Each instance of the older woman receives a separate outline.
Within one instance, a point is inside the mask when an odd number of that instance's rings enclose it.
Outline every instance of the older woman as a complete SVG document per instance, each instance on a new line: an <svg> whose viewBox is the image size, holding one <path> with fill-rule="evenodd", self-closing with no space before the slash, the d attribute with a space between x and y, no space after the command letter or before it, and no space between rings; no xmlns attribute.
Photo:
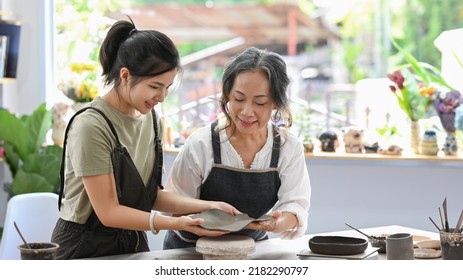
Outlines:
<svg viewBox="0 0 463 280"><path fill-rule="evenodd" d="M247 235L257 241L268 238L267 231L288 239L300 237L306 232L311 189L302 143L285 129L291 125L292 119L286 92L289 81L284 60L275 53L250 47L227 64L224 71L222 95L220 101L223 117L200 129L190 136L175 161L166 185L167 190L196 198L225 201L234 206L240 211L254 218L269 213L273 219L249 224L246 228L235 234ZM164 243L164 249L193 247L198 237L185 231L168 231Z"/></svg>

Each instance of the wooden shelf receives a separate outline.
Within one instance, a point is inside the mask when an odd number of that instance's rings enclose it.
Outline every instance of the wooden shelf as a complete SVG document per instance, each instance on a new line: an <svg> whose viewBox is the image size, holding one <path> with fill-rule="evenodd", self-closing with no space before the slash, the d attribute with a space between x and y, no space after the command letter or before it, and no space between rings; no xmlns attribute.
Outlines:
<svg viewBox="0 0 463 280"><path fill-rule="evenodd" d="M13 83L17 80L14 78L0 78L0 84L8 84Z"/></svg>
<svg viewBox="0 0 463 280"><path fill-rule="evenodd" d="M446 156L441 152L436 156L429 156L403 152L402 155L384 155L373 153L347 153L338 151L336 152L327 152L315 151L312 153L305 153L306 158L315 158L338 159L343 159L366 160L376 160L395 161L399 160L410 161L424 161L447 162L463 162L463 157L459 156Z"/></svg>
<svg viewBox="0 0 463 280"><path fill-rule="evenodd" d="M305 153L305 157L309 159L311 158L320 159L360 160L371 160L394 161L411 161L444 162L463 162L463 155L453 156L445 156L442 151L436 156L430 156L415 154L411 152L403 151L401 155L384 155L373 153L345 153L341 148L335 152L323 152L315 149L313 153ZM164 153L178 153L182 148L168 148L164 147Z"/></svg>

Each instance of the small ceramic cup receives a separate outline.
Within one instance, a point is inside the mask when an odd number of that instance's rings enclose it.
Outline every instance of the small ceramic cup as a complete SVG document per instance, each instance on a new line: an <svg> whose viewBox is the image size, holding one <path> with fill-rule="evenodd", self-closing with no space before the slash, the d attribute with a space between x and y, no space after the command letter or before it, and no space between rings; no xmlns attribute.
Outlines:
<svg viewBox="0 0 463 280"><path fill-rule="evenodd" d="M20 251L21 260L55 260L58 248L59 248L59 244L48 242L39 242L37 243L28 243L29 247L25 244L18 245L18 248Z"/></svg>
<svg viewBox="0 0 463 280"><path fill-rule="evenodd" d="M413 260L414 258L413 242L413 238L411 234L407 233L398 233L389 235L386 239L386 254L387 260Z"/></svg>

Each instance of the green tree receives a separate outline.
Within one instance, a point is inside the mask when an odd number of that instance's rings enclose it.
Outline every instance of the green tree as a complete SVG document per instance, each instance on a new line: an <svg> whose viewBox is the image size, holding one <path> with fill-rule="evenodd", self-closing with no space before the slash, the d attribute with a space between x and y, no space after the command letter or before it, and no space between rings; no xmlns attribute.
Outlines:
<svg viewBox="0 0 463 280"><path fill-rule="evenodd" d="M388 14L375 14L375 4L379 1L371 0L362 0L353 8L345 13L345 17L340 19L337 23L340 27L340 33L342 40L344 55L344 61L351 75L351 81L355 82L359 79L366 77L374 77L374 70L375 58L372 54L377 43L374 37L383 31L376 29L375 21L380 17L388 17L380 19L385 21L389 34L382 35L392 37L401 46L419 60L441 68L441 55L434 45L434 41L443 31L463 27L463 2L459 0L422 0L386 1ZM382 55L387 56L389 65L397 65L406 63L405 58L389 44L390 48L384 49L384 45L380 46Z"/></svg>
<svg viewBox="0 0 463 280"><path fill-rule="evenodd" d="M463 25L463 2L460 0L408 0L400 7L395 7L391 15L392 25L392 32L391 36L405 49L419 60L431 64L438 68L441 66L441 55L434 45L434 41L443 31L452 29L461 28ZM404 63L405 61L401 55L397 63Z"/></svg>
<svg viewBox="0 0 463 280"><path fill-rule="evenodd" d="M366 42L365 38L369 37L374 33L372 21L373 6L370 0L368 4L368 2L357 9L354 9L346 13L346 17L337 24L340 26L339 33L340 31L341 41L344 53L344 63L349 72L351 81L354 83L361 79L366 78L368 71L368 66L371 62L372 58L366 59L364 55L372 45Z"/></svg>

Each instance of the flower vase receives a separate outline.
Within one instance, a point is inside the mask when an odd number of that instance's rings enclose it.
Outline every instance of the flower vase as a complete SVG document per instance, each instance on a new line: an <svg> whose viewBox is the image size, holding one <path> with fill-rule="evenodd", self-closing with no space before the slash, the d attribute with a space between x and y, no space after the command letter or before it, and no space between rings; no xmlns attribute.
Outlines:
<svg viewBox="0 0 463 280"><path fill-rule="evenodd" d="M456 137L455 132L453 132L447 131L447 133L442 150L443 150L445 155L448 156L456 156L458 153L458 149Z"/></svg>
<svg viewBox="0 0 463 280"><path fill-rule="evenodd" d="M411 125L410 130L411 128L410 140L411 148L413 153L418 154L419 154L419 148L420 136L420 132L419 121L411 121Z"/></svg>
<svg viewBox="0 0 463 280"><path fill-rule="evenodd" d="M72 112L69 105L60 102L54 105L51 110L52 112L52 130L51 139L55 145L63 146L65 130L67 123L69 119L72 114Z"/></svg>
<svg viewBox="0 0 463 280"><path fill-rule="evenodd" d="M64 140L65 128L58 126L54 126L53 125L52 130L51 138L54 144L59 146L63 147Z"/></svg>

